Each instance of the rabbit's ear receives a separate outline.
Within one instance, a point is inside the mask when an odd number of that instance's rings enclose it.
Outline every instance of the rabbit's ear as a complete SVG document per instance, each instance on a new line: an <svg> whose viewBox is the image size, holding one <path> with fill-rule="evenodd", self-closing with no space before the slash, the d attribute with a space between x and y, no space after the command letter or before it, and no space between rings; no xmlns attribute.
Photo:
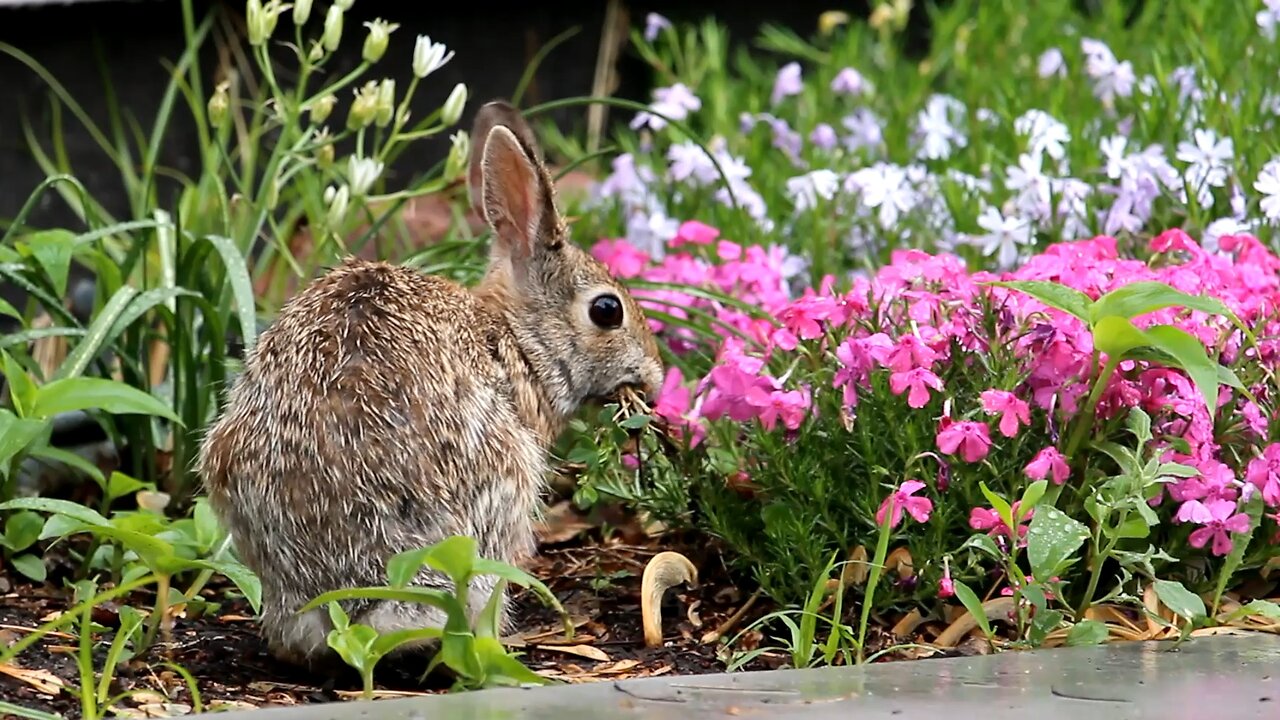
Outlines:
<svg viewBox="0 0 1280 720"><path fill-rule="evenodd" d="M558 242L556 231L556 209L549 179L540 164L510 128L499 123L488 132L481 160L481 199L483 216L495 232L494 248L497 253L508 257L514 270L521 271L538 244L546 244L547 249L554 249Z"/></svg>
<svg viewBox="0 0 1280 720"><path fill-rule="evenodd" d="M540 161L538 145L531 130L518 110L505 101L496 100L485 104L479 110L474 120L470 138L471 142L467 180L468 188L473 208L481 218L486 218L483 190L484 176L484 155L490 134L496 126L503 126L514 134L526 153L531 156L536 165Z"/></svg>

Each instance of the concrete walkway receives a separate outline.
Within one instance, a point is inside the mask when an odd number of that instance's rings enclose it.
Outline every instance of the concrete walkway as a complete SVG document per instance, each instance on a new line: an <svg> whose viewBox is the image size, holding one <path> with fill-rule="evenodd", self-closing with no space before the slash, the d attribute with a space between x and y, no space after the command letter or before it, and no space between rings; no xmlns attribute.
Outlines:
<svg viewBox="0 0 1280 720"><path fill-rule="evenodd" d="M783 718L834 720L926 719L935 720L1280 720L1280 636L1260 635L1196 638L1175 649L1172 643L1121 643L1098 647L1003 653L992 656L884 663L864 668L830 668L604 682L535 689L503 689L439 696L219 714L229 720L351 720L373 718L416 720L607 720L620 719L667 720L740 717L768 720Z"/></svg>

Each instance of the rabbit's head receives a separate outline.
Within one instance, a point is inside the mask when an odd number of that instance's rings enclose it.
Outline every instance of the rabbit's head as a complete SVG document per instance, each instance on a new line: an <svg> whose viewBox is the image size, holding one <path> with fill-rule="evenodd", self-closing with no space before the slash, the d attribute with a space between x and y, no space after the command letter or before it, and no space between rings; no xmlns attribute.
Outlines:
<svg viewBox="0 0 1280 720"><path fill-rule="evenodd" d="M468 182L474 207L494 231L488 271L478 290L504 308L530 362L540 369L550 398L566 416L584 402L614 397L624 386L640 391L652 401L662 384L663 372L658 346L640 306L607 268L569 238L568 230L556 207L553 181L542 160L536 139L518 111L506 102L493 101L479 109L473 128Z"/></svg>

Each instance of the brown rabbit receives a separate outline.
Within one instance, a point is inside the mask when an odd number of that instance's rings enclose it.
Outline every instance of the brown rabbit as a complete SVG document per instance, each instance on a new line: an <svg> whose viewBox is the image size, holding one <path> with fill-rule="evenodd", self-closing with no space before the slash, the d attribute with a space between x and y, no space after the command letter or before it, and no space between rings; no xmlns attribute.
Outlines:
<svg viewBox="0 0 1280 720"><path fill-rule="evenodd" d="M200 473L244 563L262 579L262 627L273 654L303 664L327 657L328 611L294 612L326 590L385 583L385 562L394 554L463 533L476 539L480 556L516 563L534 551L533 517L549 464L548 449L579 406L631 387L652 397L663 381L657 345L640 307L599 262L571 241L555 205L553 186L530 130L514 107L497 100L481 108L475 121L468 179L474 205L495 232L487 274L474 289L398 266L349 258L288 302L246 358L244 371L229 393L224 414L210 427L199 458ZM425 605L356 601L345 605L352 619L383 631L443 624L443 614ZM487 576L469 590L470 613L480 611L494 587ZM425 570L415 582L448 589L445 576Z"/></svg>

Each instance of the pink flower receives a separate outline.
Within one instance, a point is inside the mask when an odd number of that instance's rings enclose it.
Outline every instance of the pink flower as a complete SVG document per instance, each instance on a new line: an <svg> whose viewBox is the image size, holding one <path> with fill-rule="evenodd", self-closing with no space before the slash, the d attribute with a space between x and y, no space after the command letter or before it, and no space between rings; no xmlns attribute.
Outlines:
<svg viewBox="0 0 1280 720"><path fill-rule="evenodd" d="M1192 522L1203 526L1190 533L1189 542L1194 548L1202 548L1212 540L1212 554L1220 556L1230 553L1233 547L1231 533L1248 533L1251 521L1246 513L1236 513L1237 507L1235 503L1227 500L1210 500L1207 504L1192 500L1185 503L1178 511L1177 518L1180 522Z"/></svg>
<svg viewBox="0 0 1280 720"><path fill-rule="evenodd" d="M1004 520L996 510L982 507L976 507L971 510L969 521L970 527L975 530L986 530L988 535L1012 538L1012 532ZM1034 515L1034 508L1029 509L1026 513L1020 513L1020 501L1015 501L1011 507L1011 511L1015 522L1018 526L1018 535L1021 540L1029 530L1027 524Z"/></svg>
<svg viewBox="0 0 1280 720"><path fill-rule="evenodd" d="M916 367L931 368L937 357L937 353L920 339L914 335L905 335L899 339L895 348L889 352L884 361L885 366L895 372L904 372Z"/></svg>
<svg viewBox="0 0 1280 720"><path fill-rule="evenodd" d="M1011 392L997 389L990 389L981 394L983 409L989 414L1001 414L999 429L1004 437L1012 438L1016 436L1020 425L1029 425L1030 421L1029 412L1029 407L1026 402L1019 399Z"/></svg>
<svg viewBox="0 0 1280 720"><path fill-rule="evenodd" d="M1246 469L1246 480L1261 491L1264 500L1268 506L1275 507L1280 506L1280 443L1272 443L1265 448L1262 455L1251 460Z"/></svg>
<svg viewBox="0 0 1280 720"><path fill-rule="evenodd" d="M1033 459L1024 469L1024 475L1033 480L1042 480L1050 476L1054 485L1060 485L1069 478L1070 468L1064 456L1053 446L1048 446L1039 451Z"/></svg>
<svg viewBox="0 0 1280 720"><path fill-rule="evenodd" d="M754 386L745 393L745 402L758 409L758 416L763 426L772 431L780 419L788 430L797 430L804 418L809 402L807 395L798 390L784 392L780 390L769 391L759 386Z"/></svg>
<svg viewBox="0 0 1280 720"><path fill-rule="evenodd" d="M601 240L592 247L591 254L606 266L615 275L622 278L629 278L639 276L650 261L649 255L635 247L625 240Z"/></svg>
<svg viewBox="0 0 1280 720"><path fill-rule="evenodd" d="M908 480L886 498L876 513L876 523L883 526L888 515L890 528L898 526L902 519L904 510L915 520L920 523L924 523L928 521L933 508L932 501L926 497L918 497L914 495L927 486L919 480Z"/></svg>
<svg viewBox="0 0 1280 720"><path fill-rule="evenodd" d="M689 415L691 404L691 390L683 384L683 377L679 368L673 366L668 371L654 407L654 414L663 419L679 434L686 428L692 428L691 447L696 447L705 436L705 429L698 423L690 420Z"/></svg>
<svg viewBox="0 0 1280 720"><path fill-rule="evenodd" d="M952 422L948 418L944 418L936 438L938 448L945 454L954 454L958 452L966 462L978 462L986 457L991 447L988 428L985 423L973 421Z"/></svg>
<svg viewBox="0 0 1280 720"><path fill-rule="evenodd" d="M670 243L670 247L679 247L686 244L703 245L709 245L716 240L720 233L718 229L695 220L690 220L681 224L677 230L676 234Z"/></svg>
<svg viewBox="0 0 1280 720"><path fill-rule="evenodd" d="M912 409L918 409L927 405L930 400L929 387L940 392L943 388L943 384L940 378L929 370L922 367L918 367L904 372L895 372L890 377L890 388L894 395L900 395L909 389L908 404Z"/></svg>

